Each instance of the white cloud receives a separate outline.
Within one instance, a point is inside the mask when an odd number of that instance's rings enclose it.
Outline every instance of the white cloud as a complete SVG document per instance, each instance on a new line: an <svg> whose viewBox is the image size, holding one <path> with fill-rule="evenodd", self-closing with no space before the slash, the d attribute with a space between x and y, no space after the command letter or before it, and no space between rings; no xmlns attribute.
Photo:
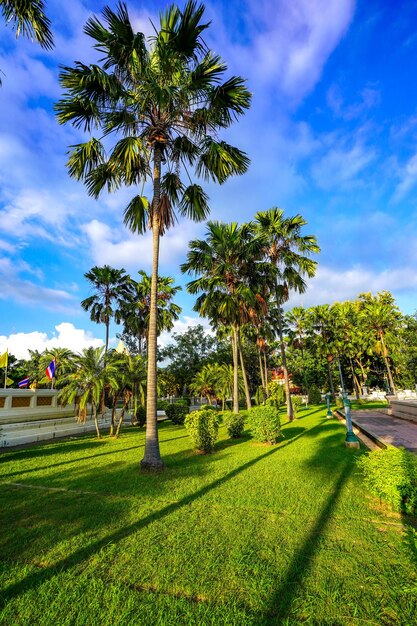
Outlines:
<svg viewBox="0 0 417 626"><path fill-rule="evenodd" d="M29 350L37 350L41 352L46 349L59 348L67 348L75 352L81 352L84 348L93 347L99 347L104 345L103 340L96 338L89 332L82 329L75 328L73 324L67 322L63 322L55 326L57 334L54 333L52 337L48 337L47 333L36 331L25 333L13 333L8 336L0 336L0 354L8 349L10 353L20 359L30 359Z"/></svg>
<svg viewBox="0 0 417 626"><path fill-rule="evenodd" d="M315 306L321 304L354 299L362 292L379 292L385 290L390 291L395 295L402 292L417 289L417 274L414 267L407 267L388 269L377 271L358 266L343 271L320 265L318 268L316 276L308 282L308 288L305 294L292 294L286 308L291 308L298 305L306 307Z"/></svg>
<svg viewBox="0 0 417 626"><path fill-rule="evenodd" d="M199 325L203 326L204 330L206 334L213 334L210 324L206 318L196 317L184 315L178 320L174 322L174 325L172 330L168 332L166 331L162 332L158 339L158 347L162 348L166 346L173 342L172 336L174 333L178 334L182 334L191 328Z"/></svg>
<svg viewBox="0 0 417 626"><path fill-rule="evenodd" d="M336 139L334 147L330 144L326 153L312 165L312 174L315 181L321 188L325 190L349 186L358 182L358 178L366 168L376 157L376 152L372 149L365 147L359 140L351 147L344 146L344 140L338 142ZM327 137L326 143L330 140Z"/></svg>
<svg viewBox="0 0 417 626"><path fill-rule="evenodd" d="M415 153L409 160L403 168L400 174L401 179L395 190L393 198L394 201L399 201L405 196L416 186L417 182L417 153Z"/></svg>
<svg viewBox="0 0 417 626"><path fill-rule="evenodd" d="M123 266L128 270L144 269L149 270L152 264L152 233L149 231L140 236L131 234L125 230L113 228L101 221L95 219L81 227L89 239L91 248L90 252L94 262L98 265L108 264L117 267ZM160 240L160 265L162 270L172 272L173 265L178 265L179 261L184 258L188 248L188 242L200 234L203 227L202 225L182 220L181 224L168 231Z"/></svg>
<svg viewBox="0 0 417 626"><path fill-rule="evenodd" d="M252 45L247 48L245 58L245 74L248 70L253 72L252 79L257 82L274 84L276 89L297 100L309 93L319 80L325 63L346 32L353 17L355 6L354 0L294 0L290 2L283 0L260 0L251 3L247 18L252 37Z"/></svg>

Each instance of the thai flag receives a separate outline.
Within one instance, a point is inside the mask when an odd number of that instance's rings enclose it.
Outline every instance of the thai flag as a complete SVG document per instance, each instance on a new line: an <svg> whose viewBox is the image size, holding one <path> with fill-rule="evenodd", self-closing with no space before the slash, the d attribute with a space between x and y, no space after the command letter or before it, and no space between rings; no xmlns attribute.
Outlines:
<svg viewBox="0 0 417 626"><path fill-rule="evenodd" d="M29 377L26 378L18 382L18 387L20 388L27 387L29 383L30 379Z"/></svg>
<svg viewBox="0 0 417 626"><path fill-rule="evenodd" d="M46 369L46 376L51 380L53 379L55 375L56 363L56 359L54 356L54 358L47 368Z"/></svg>

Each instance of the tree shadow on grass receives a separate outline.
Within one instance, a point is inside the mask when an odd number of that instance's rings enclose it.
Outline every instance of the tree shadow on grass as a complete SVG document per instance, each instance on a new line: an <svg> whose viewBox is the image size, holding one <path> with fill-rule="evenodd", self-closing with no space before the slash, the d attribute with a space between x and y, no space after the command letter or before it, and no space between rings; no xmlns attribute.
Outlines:
<svg viewBox="0 0 417 626"><path fill-rule="evenodd" d="M278 453L284 447L290 445L305 434L305 430L278 446L274 447L237 467L231 471L191 494L185 496L179 500L164 506L160 509L149 514L136 522L107 535L100 539L76 551L69 556L58 561L53 565L42 569L28 575L18 582L9 586L2 595L2 602L5 603L31 589L36 588L56 575L76 566L89 559L96 553L110 544L116 543L128 537L152 523L160 520L174 512L192 503L263 460Z"/></svg>
<svg viewBox="0 0 417 626"><path fill-rule="evenodd" d="M324 533L338 502L342 490L352 471L352 464L348 463L342 468L332 491L325 503L322 510L313 527L292 559L290 563L282 583L274 592L270 601L269 608L260 624L282 624L284 620L290 616L292 605L302 586L303 581L308 575L313 564L314 556L318 550Z"/></svg>
<svg viewBox="0 0 417 626"><path fill-rule="evenodd" d="M306 461L306 467L327 482L333 485L312 528L293 557L279 587L273 592L268 608L259 624L283 624L288 619L288 623L297 623L291 613L293 602L302 591L303 582L308 576L313 565L315 553L319 551L322 539L338 504L344 487L356 466L355 461L356 450L344 448L343 430L339 424L321 423L304 434L309 437L317 434L317 430L321 430L325 433L332 433L320 440L320 445L311 458Z"/></svg>
<svg viewBox="0 0 417 626"><path fill-rule="evenodd" d="M133 450L138 450L144 447L145 443L138 443L137 445L127 448L125 447L104 452L100 452L96 454L92 454L88 456L80 457L75 456L72 459L51 464L46 465L41 467L37 466L33 468L24 469L0 475L0 480L3 479L15 476L44 470L48 470L51 468L90 460L99 457L124 453ZM187 437L187 434L182 436L162 440L163 442L176 441ZM70 451L75 452L75 449Z"/></svg>

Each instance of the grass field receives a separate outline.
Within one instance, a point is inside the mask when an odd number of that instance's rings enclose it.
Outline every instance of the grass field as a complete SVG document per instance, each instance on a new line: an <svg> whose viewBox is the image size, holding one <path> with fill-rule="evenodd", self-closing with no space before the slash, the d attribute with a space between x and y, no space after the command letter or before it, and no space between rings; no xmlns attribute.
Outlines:
<svg viewBox="0 0 417 626"><path fill-rule="evenodd" d="M0 455L1 532L0 537L2 604L0 623L12 626L189 625L327 624L332 625L412 625L417 623L417 556L410 524L366 493L355 465L355 457L364 452L344 449L344 427L337 420L325 420L325 408L301 409L299 419L283 427L285 438L274 448L254 443L248 434L240 440L228 440L222 427L215 453L205 456L193 453L184 428L165 423L160 428L161 450L168 468L156 477L139 473L145 433L127 428L120 440L86 438L62 441Z"/></svg>

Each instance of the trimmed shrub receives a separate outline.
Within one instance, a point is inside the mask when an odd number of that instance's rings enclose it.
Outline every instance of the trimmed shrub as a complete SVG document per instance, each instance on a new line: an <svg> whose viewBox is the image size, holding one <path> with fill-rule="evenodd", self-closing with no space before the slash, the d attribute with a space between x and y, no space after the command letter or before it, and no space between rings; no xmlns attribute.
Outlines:
<svg viewBox="0 0 417 626"><path fill-rule="evenodd" d="M308 403L314 405L322 404L321 403L321 393L319 389L316 385L313 384L308 391Z"/></svg>
<svg viewBox="0 0 417 626"><path fill-rule="evenodd" d="M184 424L185 417L188 413L188 406L183 403L178 402L170 404L166 407L165 412L167 418L171 420L174 424Z"/></svg>
<svg viewBox="0 0 417 626"><path fill-rule="evenodd" d="M298 412L302 404L302 397L298 395L293 395L295 396L291 396L291 400L293 409L294 418L297 418Z"/></svg>
<svg viewBox="0 0 417 626"><path fill-rule="evenodd" d="M170 405L169 401L165 400L157 400L157 410L164 411L165 411L168 406Z"/></svg>
<svg viewBox="0 0 417 626"><path fill-rule="evenodd" d="M184 423L188 433L193 442L195 449L207 453L211 453L218 435L219 424L217 412L209 408L203 408L187 415Z"/></svg>
<svg viewBox="0 0 417 626"><path fill-rule="evenodd" d="M279 413L277 409L272 405L253 407L249 412L249 425L253 435L256 440L263 443L275 444L277 440L281 435L281 427Z"/></svg>
<svg viewBox="0 0 417 626"><path fill-rule="evenodd" d="M269 384L269 396L267 400L266 399L266 404L274 407L277 409L285 403L285 391L284 386L277 381L274 381Z"/></svg>
<svg viewBox="0 0 417 626"><path fill-rule="evenodd" d="M417 514L417 458L411 453L406 450L392 447L382 450L376 450L359 458L357 463L364 475L364 482L373 494L386 501L398 511L413 514Z"/></svg>
<svg viewBox="0 0 417 626"><path fill-rule="evenodd" d="M175 404L184 406L188 409L190 405L190 403L189 398L187 401L187 398L179 398L175 403Z"/></svg>
<svg viewBox="0 0 417 626"><path fill-rule="evenodd" d="M139 427L143 427L145 425L146 421L146 410L144 406L140 405L137 407L136 414L136 420L138 423Z"/></svg>
<svg viewBox="0 0 417 626"><path fill-rule="evenodd" d="M227 411L222 414L222 416L229 438L240 438L243 434L245 423L245 417L243 413L236 414L231 411Z"/></svg>

